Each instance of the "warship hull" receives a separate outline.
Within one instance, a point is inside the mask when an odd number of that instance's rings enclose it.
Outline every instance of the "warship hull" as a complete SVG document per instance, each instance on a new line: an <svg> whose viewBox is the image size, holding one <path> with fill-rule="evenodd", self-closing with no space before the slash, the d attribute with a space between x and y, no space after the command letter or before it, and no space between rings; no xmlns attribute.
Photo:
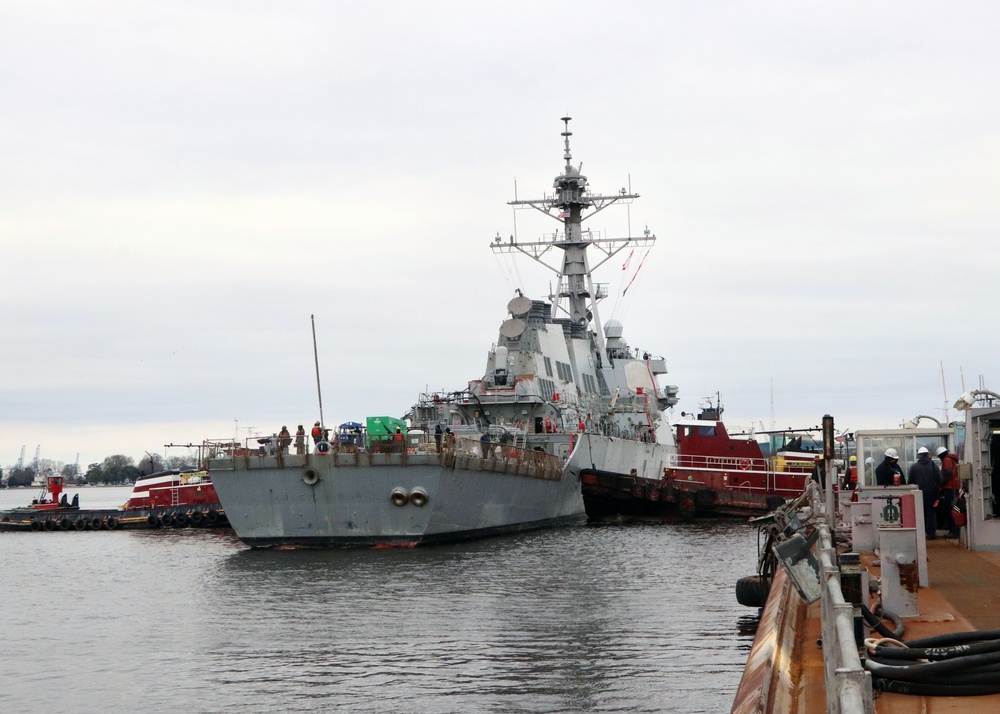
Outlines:
<svg viewBox="0 0 1000 714"><path fill-rule="evenodd" d="M545 454L478 455L448 452L440 454L378 453L331 453L323 455L239 456L212 460L210 468L213 481L235 532L251 547L297 546L326 547L405 547L486 537L582 521L586 519L579 479L563 469L561 461Z"/></svg>

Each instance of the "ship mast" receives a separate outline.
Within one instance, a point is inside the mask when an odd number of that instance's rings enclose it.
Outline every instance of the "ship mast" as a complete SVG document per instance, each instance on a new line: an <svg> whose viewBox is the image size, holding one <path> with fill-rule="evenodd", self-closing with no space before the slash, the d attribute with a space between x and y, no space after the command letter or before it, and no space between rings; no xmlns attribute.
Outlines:
<svg viewBox="0 0 1000 714"><path fill-rule="evenodd" d="M559 279L559 287L556 295L551 296L555 310L560 308L559 299L567 298L567 306L564 310L573 324L585 329L589 321L595 320L596 334L601 353L605 354L604 336L596 310L596 302L606 296L606 289L594 288L591 272L626 247L645 247L653 244L657 238L646 229L641 237L610 238L594 236L589 229L584 230L583 222L614 203L628 203L640 195L622 188L619 193L611 195L592 194L589 190L587 178L581 172L582 165L573 166L570 144L569 117L563 117L564 157L565 165L561 174L554 179L555 194L538 199L513 200L508 203L515 208L533 208L561 222L564 229L548 239L528 242L517 241L513 236L505 243L498 236L491 247L495 253L521 252L556 273ZM553 247L563 250L561 269L550 265L542 258ZM603 253L596 265L590 266L587 252L591 246Z"/></svg>

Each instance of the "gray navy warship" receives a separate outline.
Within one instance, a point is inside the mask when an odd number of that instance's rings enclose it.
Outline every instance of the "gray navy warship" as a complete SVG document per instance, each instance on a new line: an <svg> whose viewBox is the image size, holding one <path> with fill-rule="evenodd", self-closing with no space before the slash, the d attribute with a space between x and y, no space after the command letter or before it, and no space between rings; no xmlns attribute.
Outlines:
<svg viewBox="0 0 1000 714"><path fill-rule="evenodd" d="M585 519L580 470L659 478L676 453L671 430L661 420L664 411L677 402L677 387L658 385L657 378L666 373L666 360L628 346L618 321L599 322L597 304L608 295L607 287L593 282L592 271L624 250L648 249L656 239L647 229L640 237L608 238L583 228L585 220L610 205L630 202L639 196L624 189L611 195L591 194L586 177L571 162L569 118L564 116L564 168L554 183L554 193L539 199L510 201L515 209L535 209L558 221L558 231L532 243L497 237L490 246L494 252L524 254L556 273L558 289L544 301L516 293L489 354L484 375L453 392L422 393L395 433L379 438L340 434L306 454L266 453L234 443L214 443L208 472L237 536L252 546L408 546L490 536L575 522ZM560 265L549 265L545 259L562 251Z"/></svg>

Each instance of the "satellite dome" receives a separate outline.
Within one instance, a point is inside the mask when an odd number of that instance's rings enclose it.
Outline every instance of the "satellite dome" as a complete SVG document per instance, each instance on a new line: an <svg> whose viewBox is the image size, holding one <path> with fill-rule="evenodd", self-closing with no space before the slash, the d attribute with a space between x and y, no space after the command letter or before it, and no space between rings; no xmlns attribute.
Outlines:
<svg viewBox="0 0 1000 714"><path fill-rule="evenodd" d="M605 336L609 338L620 338L623 333L623 327L621 322L616 319L609 319L604 327Z"/></svg>

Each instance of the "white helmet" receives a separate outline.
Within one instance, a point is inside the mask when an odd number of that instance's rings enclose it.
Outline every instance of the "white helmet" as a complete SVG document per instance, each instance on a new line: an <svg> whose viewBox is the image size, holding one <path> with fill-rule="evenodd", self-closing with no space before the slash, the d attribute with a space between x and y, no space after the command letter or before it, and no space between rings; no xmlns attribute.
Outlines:
<svg viewBox="0 0 1000 714"><path fill-rule="evenodd" d="M941 446L936 449L935 454L935 455L939 457L943 454L948 452L948 448L944 446Z"/></svg>
<svg viewBox="0 0 1000 714"><path fill-rule="evenodd" d="M885 456L894 459L898 459L898 455L897 451L893 448L888 448L885 452Z"/></svg>
<svg viewBox="0 0 1000 714"><path fill-rule="evenodd" d="M919 455L924 454L928 454L929 450L925 447L920 447L917 451L918 456Z"/></svg>

